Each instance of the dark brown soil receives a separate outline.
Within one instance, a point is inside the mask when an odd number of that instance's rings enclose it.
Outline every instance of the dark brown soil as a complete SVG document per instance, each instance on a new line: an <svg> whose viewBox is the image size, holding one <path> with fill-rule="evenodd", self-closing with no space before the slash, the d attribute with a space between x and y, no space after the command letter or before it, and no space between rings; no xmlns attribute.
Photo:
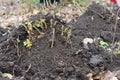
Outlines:
<svg viewBox="0 0 120 80"><path fill-rule="evenodd" d="M86 74L91 72L94 73L98 73L102 71L109 70L115 70L119 69L120 65L120 56L118 55L116 56L112 55L113 59L111 63L110 55L109 51L97 44L88 44L88 49L84 48L83 43L82 44L83 39L87 37L90 38L95 38L100 37L111 45L112 39L113 28L115 23L115 18L111 19L110 20L111 13L105 8L98 4L94 3L93 4L89 6L88 11L87 11L77 19L77 22L71 22L72 28L71 43L66 45L66 43L63 37L60 32L59 26L63 24L64 23L60 23L57 19L59 27L57 25L55 36L55 43L53 47L54 48L50 48L51 43L50 40L52 37L52 33L50 28L42 31L45 32L45 36L39 39L37 39L33 42L33 46L30 49L23 46L23 43L19 44L19 50L16 49L16 48L13 43L13 38L15 39L19 35L21 41L25 39L27 37L27 33L24 28L16 29L14 29L10 31L11 33L6 32L6 30L0 30L0 71L3 73L7 73L14 74L17 78L23 76L28 80L89 80L86 76ZM115 41L119 41L120 39L120 24L118 24L117 27L117 32L116 36ZM12 67L9 63L12 62L15 64ZM2 78L2 76L0 80L7 80L9 79ZM17 51L21 52L20 53L20 56L17 55ZM27 73L26 70L30 67L29 71ZM100 16L103 15L104 17ZM79 51L78 53L76 52Z"/></svg>

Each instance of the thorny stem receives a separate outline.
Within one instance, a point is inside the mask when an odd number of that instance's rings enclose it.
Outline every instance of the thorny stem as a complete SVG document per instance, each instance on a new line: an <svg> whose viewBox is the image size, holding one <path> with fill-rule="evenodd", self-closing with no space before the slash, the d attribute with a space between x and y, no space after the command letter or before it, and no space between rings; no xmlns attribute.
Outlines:
<svg viewBox="0 0 120 80"><path fill-rule="evenodd" d="M54 44L55 34L55 28L52 28L53 33L52 38L51 48L53 48Z"/></svg>
<svg viewBox="0 0 120 80"><path fill-rule="evenodd" d="M31 63L28 68L25 72L27 73L30 69L31 67Z"/></svg>
<svg viewBox="0 0 120 80"><path fill-rule="evenodd" d="M44 33L40 32L39 28L38 30L35 26L34 26L33 26L39 33L40 35Z"/></svg>
<svg viewBox="0 0 120 80"><path fill-rule="evenodd" d="M17 55L19 58L20 54L19 47L19 43L14 41L13 39L14 46L16 47L17 51ZM18 37L18 39L19 39L19 38Z"/></svg>
<svg viewBox="0 0 120 80"><path fill-rule="evenodd" d="M53 48L55 40L55 29L56 28L52 27L56 25L56 21L53 26L53 20L51 19L50 21L51 25L50 26L52 29L52 36L51 43L52 41L51 46L51 48Z"/></svg>
<svg viewBox="0 0 120 80"><path fill-rule="evenodd" d="M44 22L42 23L46 26L44 27L47 28L47 26L46 22Z"/></svg>
<svg viewBox="0 0 120 80"><path fill-rule="evenodd" d="M71 43L70 36L71 38L71 28L69 28L67 32L66 42L66 46L68 43Z"/></svg>
<svg viewBox="0 0 120 80"><path fill-rule="evenodd" d="M16 10L17 22L15 23L15 27L18 28L19 26L19 5L17 0L15 0L16 6Z"/></svg>
<svg viewBox="0 0 120 80"><path fill-rule="evenodd" d="M38 29L34 26L33 26L38 32L40 36L37 37L39 38L43 37L45 33L39 31L41 30Z"/></svg>
<svg viewBox="0 0 120 80"><path fill-rule="evenodd" d="M113 33L112 44L113 45L115 41L115 37L116 31L118 20L118 16L120 9L120 7L117 12L115 24Z"/></svg>
<svg viewBox="0 0 120 80"><path fill-rule="evenodd" d="M120 9L120 8L119 8L116 15L116 19L114 27L113 35L112 40L112 49L111 53L113 53L113 51L115 40L116 32L118 20L118 16ZM111 54L110 59L111 57L111 63L113 61L112 56Z"/></svg>
<svg viewBox="0 0 120 80"><path fill-rule="evenodd" d="M62 25L61 30L62 30L61 35L62 37L63 35L64 29L64 25Z"/></svg>

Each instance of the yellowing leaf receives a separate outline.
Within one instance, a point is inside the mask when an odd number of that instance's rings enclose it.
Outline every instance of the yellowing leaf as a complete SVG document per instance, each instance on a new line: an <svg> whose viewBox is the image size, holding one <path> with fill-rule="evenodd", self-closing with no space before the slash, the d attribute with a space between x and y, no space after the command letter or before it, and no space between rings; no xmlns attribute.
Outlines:
<svg viewBox="0 0 120 80"><path fill-rule="evenodd" d="M116 50L115 53L116 54L120 54L120 50Z"/></svg>
<svg viewBox="0 0 120 80"><path fill-rule="evenodd" d="M31 22L26 22L25 24L27 25L28 29L28 30L32 31L33 27Z"/></svg>
<svg viewBox="0 0 120 80"><path fill-rule="evenodd" d="M31 32L33 28L33 27L31 22L28 22L28 28Z"/></svg>
<svg viewBox="0 0 120 80"><path fill-rule="evenodd" d="M32 45L32 42L28 39L27 39L23 42L24 46L29 47L33 46Z"/></svg>
<svg viewBox="0 0 120 80"><path fill-rule="evenodd" d="M33 26L31 25L29 25L28 28L31 32L33 28Z"/></svg>
<svg viewBox="0 0 120 80"><path fill-rule="evenodd" d="M40 21L44 23L46 20L44 19L39 19L42 20Z"/></svg>

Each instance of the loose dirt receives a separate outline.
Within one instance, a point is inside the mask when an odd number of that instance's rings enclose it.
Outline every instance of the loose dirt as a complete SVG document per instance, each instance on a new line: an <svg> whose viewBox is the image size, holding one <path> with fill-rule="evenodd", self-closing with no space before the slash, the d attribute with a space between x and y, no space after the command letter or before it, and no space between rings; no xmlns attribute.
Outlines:
<svg viewBox="0 0 120 80"><path fill-rule="evenodd" d="M14 44L14 40L19 37L21 41L25 40L28 34L27 33L24 28L25 27L21 27L18 29L11 29L10 33L5 30L1 28L0 31L0 68L1 74L3 73L7 73L14 74L16 79L21 80L19 78L23 76L28 80L88 80L88 77L86 76L88 73L92 73L96 74L103 71L109 70L113 71L115 70L119 70L120 65L120 57L119 55L115 56L115 55L109 53L107 49L102 47L98 44L92 43L94 44L88 44L88 48L86 49L83 44L83 42L82 42L84 38L90 38L94 39L100 37L105 41L110 44L112 43L112 38L113 28L115 24L115 18L109 18L111 17L111 13L104 7L98 4L94 3L93 3L84 14L79 17L78 17L76 22L71 22L72 27L71 29L72 33L70 38L71 42L67 44L65 40L66 34L63 36L61 36L61 28L60 26L64 24L59 21L59 20L55 19L58 23L55 34L55 41L53 48L49 47L51 46L52 31L51 28L46 29L42 30L41 31L45 33L44 37L37 39L33 41L33 46L30 48L26 48L21 42L18 47L17 49ZM120 40L120 24L118 24L117 27L115 42ZM48 26L49 24L49 17L44 16L48 21ZM2 78L0 80L8 80L10 79L0 77ZM113 61L111 63L110 55L112 55L112 57ZM31 19L33 20L37 19L35 17ZM42 15L37 15L35 16L39 17ZM18 50L19 52L19 57L18 54Z"/></svg>

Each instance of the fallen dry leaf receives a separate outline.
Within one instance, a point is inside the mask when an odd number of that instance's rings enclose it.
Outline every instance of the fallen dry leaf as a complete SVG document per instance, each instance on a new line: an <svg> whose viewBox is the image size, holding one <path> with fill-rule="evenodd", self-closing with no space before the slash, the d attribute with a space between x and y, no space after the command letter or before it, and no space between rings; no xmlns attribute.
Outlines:
<svg viewBox="0 0 120 80"><path fill-rule="evenodd" d="M102 78L99 80L118 80L116 76L110 71L106 71L104 75L100 77Z"/></svg>

